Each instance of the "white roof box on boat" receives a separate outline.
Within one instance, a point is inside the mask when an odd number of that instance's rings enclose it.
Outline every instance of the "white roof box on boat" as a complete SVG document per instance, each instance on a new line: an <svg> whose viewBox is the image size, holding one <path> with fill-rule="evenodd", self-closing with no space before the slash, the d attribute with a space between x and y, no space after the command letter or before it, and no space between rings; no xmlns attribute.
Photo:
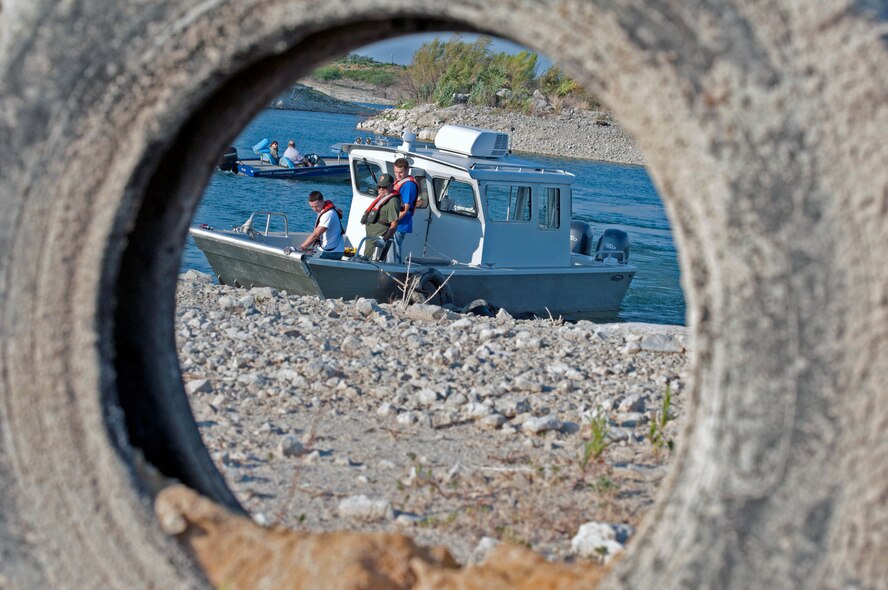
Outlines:
<svg viewBox="0 0 888 590"><path fill-rule="evenodd" d="M497 158L505 156L508 152L509 146L509 137L507 133L458 125L445 125L438 132L435 138L435 148L458 153L469 156L484 158Z"/></svg>

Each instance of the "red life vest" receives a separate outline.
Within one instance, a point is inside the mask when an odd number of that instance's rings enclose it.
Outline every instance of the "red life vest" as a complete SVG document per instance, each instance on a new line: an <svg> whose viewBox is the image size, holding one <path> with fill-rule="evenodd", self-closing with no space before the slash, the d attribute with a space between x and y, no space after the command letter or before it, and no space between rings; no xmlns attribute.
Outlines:
<svg viewBox="0 0 888 590"><path fill-rule="evenodd" d="M333 202L329 200L326 200L323 209L318 215L316 219L315 228L318 227L321 216L328 211L333 210L337 213L339 220L341 233L346 233L342 225L343 211L337 208L336 208Z"/></svg>
<svg viewBox="0 0 888 590"><path fill-rule="evenodd" d="M419 184L412 175L409 175L404 178L394 183L393 187L393 191L400 194L400 188L404 183L408 182L413 182L416 187L416 192L414 202L410 206L410 213L412 214L414 210L419 199Z"/></svg>
<svg viewBox="0 0 888 590"><path fill-rule="evenodd" d="M375 223L378 219L380 209L393 197L397 197L400 201L400 195L397 190L393 190L387 195L383 196L381 195L376 197L371 203L365 211L361 219L361 223L366 225L367 224Z"/></svg>

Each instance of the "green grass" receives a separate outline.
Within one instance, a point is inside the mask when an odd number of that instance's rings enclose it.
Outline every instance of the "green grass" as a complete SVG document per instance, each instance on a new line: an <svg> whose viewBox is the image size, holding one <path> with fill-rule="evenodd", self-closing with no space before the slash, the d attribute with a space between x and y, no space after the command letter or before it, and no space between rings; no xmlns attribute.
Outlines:
<svg viewBox="0 0 888 590"><path fill-rule="evenodd" d="M655 454L659 458L659 453L665 450L672 451L674 447L673 439L667 438L665 431L667 424L671 419L669 414L671 405L671 388L669 383L667 383L666 390L661 408L659 412L652 412L651 420L648 437L655 450Z"/></svg>
<svg viewBox="0 0 888 590"><path fill-rule="evenodd" d="M578 460L581 469L584 473L591 464L598 461L611 442L607 438L609 430L609 419L599 407L593 417L589 419L589 439L584 442L582 453Z"/></svg>

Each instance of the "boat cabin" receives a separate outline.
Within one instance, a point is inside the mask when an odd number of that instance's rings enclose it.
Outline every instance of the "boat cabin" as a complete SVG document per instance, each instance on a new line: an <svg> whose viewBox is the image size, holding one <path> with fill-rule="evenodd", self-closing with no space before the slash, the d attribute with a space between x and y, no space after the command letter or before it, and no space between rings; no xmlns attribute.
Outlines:
<svg viewBox="0 0 888 590"><path fill-rule="evenodd" d="M360 221L363 213L376 196L376 180L383 173L393 174L393 162L403 156L410 165L409 172L419 184L419 202L414 212L412 233L404 237L403 260L410 254L413 260L441 259L477 267L570 267L571 186L575 178L573 174L513 157L509 150L509 137L506 133L448 124L438 132L433 148L417 147L414 134L405 132L401 146L344 145L350 160L353 198L346 232L349 242L357 248L367 233Z"/></svg>

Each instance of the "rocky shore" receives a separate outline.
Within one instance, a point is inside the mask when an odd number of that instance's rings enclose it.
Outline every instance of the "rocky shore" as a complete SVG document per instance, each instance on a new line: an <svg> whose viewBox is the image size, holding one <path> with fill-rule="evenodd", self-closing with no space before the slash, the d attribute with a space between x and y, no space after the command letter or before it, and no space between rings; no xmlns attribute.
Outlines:
<svg viewBox="0 0 888 590"><path fill-rule="evenodd" d="M394 105L398 103L400 94L397 89L387 88L368 83L347 79L331 81L322 81L308 77L298 81L303 85L342 101L381 105Z"/></svg>
<svg viewBox="0 0 888 590"><path fill-rule="evenodd" d="M459 124L507 132L512 137L512 147L515 152L561 156L637 165L644 165L644 159L633 138L607 112L566 109L558 111L545 105L545 100L540 97L541 107L531 115L504 111L488 107L478 107L459 104L444 108L426 104L409 109L388 109L360 123L357 128L381 135L399 137L404 130L416 132L420 140L433 141L438 130L445 124Z"/></svg>
<svg viewBox="0 0 888 590"><path fill-rule="evenodd" d="M341 100L305 85L297 83L284 93L274 99L269 106L274 109L295 110L318 112L326 112L367 116L378 112L378 110L363 106L347 100Z"/></svg>
<svg viewBox="0 0 888 590"><path fill-rule="evenodd" d="M425 545L444 545L462 563L478 563L500 541L528 546L553 561L606 560L619 553L652 503L683 421L688 338L684 327L637 324L562 323L556 320L516 320L502 312L493 317L459 313L429 305L331 300L286 295L269 288L239 289L213 284L210 276L193 271L181 275L177 295L176 334L185 387L200 431L217 467L257 522L307 530L401 531Z"/></svg>

